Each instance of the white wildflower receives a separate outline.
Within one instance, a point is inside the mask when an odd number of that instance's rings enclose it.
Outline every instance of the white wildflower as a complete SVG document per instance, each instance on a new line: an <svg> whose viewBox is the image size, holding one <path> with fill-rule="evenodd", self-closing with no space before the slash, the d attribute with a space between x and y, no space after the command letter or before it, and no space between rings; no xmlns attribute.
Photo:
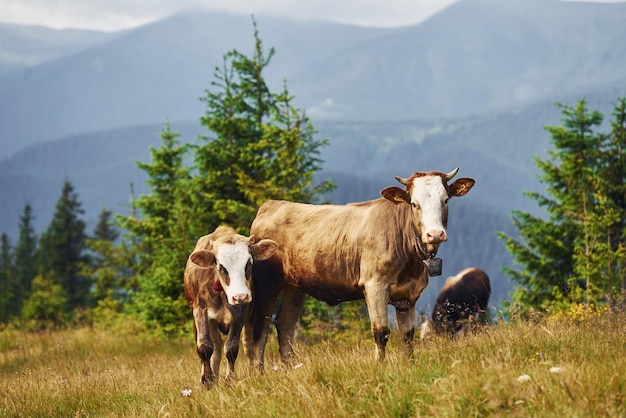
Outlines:
<svg viewBox="0 0 626 418"><path fill-rule="evenodd" d="M517 379L518 382L526 382L531 380L531 378L530 376L526 374L521 374Z"/></svg>
<svg viewBox="0 0 626 418"><path fill-rule="evenodd" d="M182 390L181 391L182 396L189 397L191 395L192 391L192 390L187 388Z"/></svg>
<svg viewBox="0 0 626 418"><path fill-rule="evenodd" d="M292 368L296 369L301 368L303 365L303 363L300 363L296 365Z"/></svg>
<svg viewBox="0 0 626 418"><path fill-rule="evenodd" d="M560 373L565 370L561 367L558 367L554 366L556 367L552 367L548 370L552 373Z"/></svg>
<svg viewBox="0 0 626 418"><path fill-rule="evenodd" d="M272 368L273 371L278 371L279 367L276 365L275 364Z"/></svg>

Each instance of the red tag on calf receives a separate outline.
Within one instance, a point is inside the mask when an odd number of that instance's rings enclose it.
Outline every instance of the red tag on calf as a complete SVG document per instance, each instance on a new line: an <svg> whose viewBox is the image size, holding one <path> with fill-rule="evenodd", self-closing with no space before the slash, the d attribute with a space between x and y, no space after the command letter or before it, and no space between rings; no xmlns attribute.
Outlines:
<svg viewBox="0 0 626 418"><path fill-rule="evenodd" d="M214 283L213 282L212 290L217 293L223 291L223 288L219 279L216 279Z"/></svg>

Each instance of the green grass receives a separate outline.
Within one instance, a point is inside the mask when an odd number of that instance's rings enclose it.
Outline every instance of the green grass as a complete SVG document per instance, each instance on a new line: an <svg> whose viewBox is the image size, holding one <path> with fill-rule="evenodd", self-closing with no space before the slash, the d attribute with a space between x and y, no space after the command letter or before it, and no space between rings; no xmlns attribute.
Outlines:
<svg viewBox="0 0 626 418"><path fill-rule="evenodd" d="M181 340L164 342L137 335L117 335L86 328L82 329L35 333L7 330L0 333L0 416L17 417L65 416L88 417L178 417L201 416L238 417L475 417L486 416L527 417L626 417L626 314L604 314L601 318L579 322L566 322L499 324L478 334L455 340L436 338L417 343L412 359L405 358L397 335L393 333L385 363L375 363L373 341L364 339L353 346L331 341L318 345L297 347L299 367L283 365L278 358L275 342L268 344L265 375L249 370L243 354L237 366L237 377L229 384L222 383L207 391L199 383L200 367L191 335ZM182 396L181 390L192 389L190 397ZM518 381L523 374L531 378L526 381Z"/></svg>

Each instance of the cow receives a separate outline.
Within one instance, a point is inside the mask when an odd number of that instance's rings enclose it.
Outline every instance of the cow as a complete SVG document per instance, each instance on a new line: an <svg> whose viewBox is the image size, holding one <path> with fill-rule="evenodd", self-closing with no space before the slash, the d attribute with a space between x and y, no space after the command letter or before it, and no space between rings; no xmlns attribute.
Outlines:
<svg viewBox="0 0 626 418"><path fill-rule="evenodd" d="M429 275L423 260L434 259L440 244L449 239L446 232L449 198L467 194L476 182L471 178L462 178L448 184L457 172L457 168L448 174L437 172L416 172L408 178L395 177L405 188L394 186L384 188L381 192L382 197L371 201L341 205L316 205L273 200L265 202L259 209L251 227L251 233L258 237L271 239L277 242L279 248L270 259L254 265L255 284L255 300L251 326L246 328L244 339L248 356L262 371L264 350L275 303L282 291L281 301L275 318L280 354L283 360L288 361L293 357L292 344L298 319L306 293L333 306L345 301L365 299L371 321L371 331L375 344L375 358L381 361L385 358L385 347L389 337L388 304L395 306L398 326L410 354L415 328L415 303L428 283Z"/></svg>
<svg viewBox="0 0 626 418"><path fill-rule="evenodd" d="M440 335L447 335L454 336L465 333L470 329L474 329L479 325L486 323L487 319L486 310L491 292L490 279L484 271L475 267L470 267L447 279L438 296L430 319L424 322L420 328L420 339L424 339L433 333Z"/></svg>
<svg viewBox="0 0 626 418"><path fill-rule="evenodd" d="M220 226L212 233L201 237L197 242L193 251L188 258L184 272L184 294L194 316L194 333L198 355L201 361L201 383L208 387L218 379L222 347L222 339L220 332L227 335L224 353L228 361L227 380L233 376L235 363L238 353L242 328L251 314L251 303L253 299L252 284L252 268L253 262L267 259L277 250L277 243L267 238L257 241L239 234L231 227Z"/></svg>

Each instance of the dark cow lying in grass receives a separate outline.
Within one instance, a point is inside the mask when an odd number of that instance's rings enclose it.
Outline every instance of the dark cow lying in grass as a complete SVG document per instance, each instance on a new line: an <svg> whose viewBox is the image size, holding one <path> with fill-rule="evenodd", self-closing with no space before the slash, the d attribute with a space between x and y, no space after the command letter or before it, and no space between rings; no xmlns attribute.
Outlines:
<svg viewBox="0 0 626 418"><path fill-rule="evenodd" d="M486 311L491 292L490 281L485 272L475 267L470 267L447 279L439 294L430 319L421 325L420 337L424 338L433 333L439 334L447 334L453 336L459 333L464 333L480 324L484 324L487 320Z"/></svg>
<svg viewBox="0 0 626 418"><path fill-rule="evenodd" d="M184 274L184 294L194 314L194 331L198 354L202 362L201 382L207 386L218 379L221 359L222 343L221 333L228 334L224 351L228 363L227 379L232 377L239 348L241 331L251 312L250 303L252 299L252 261L268 259L276 250L278 245L273 241L266 239L256 242L252 239L238 234L233 228L220 226L214 232L199 239L187 262Z"/></svg>

